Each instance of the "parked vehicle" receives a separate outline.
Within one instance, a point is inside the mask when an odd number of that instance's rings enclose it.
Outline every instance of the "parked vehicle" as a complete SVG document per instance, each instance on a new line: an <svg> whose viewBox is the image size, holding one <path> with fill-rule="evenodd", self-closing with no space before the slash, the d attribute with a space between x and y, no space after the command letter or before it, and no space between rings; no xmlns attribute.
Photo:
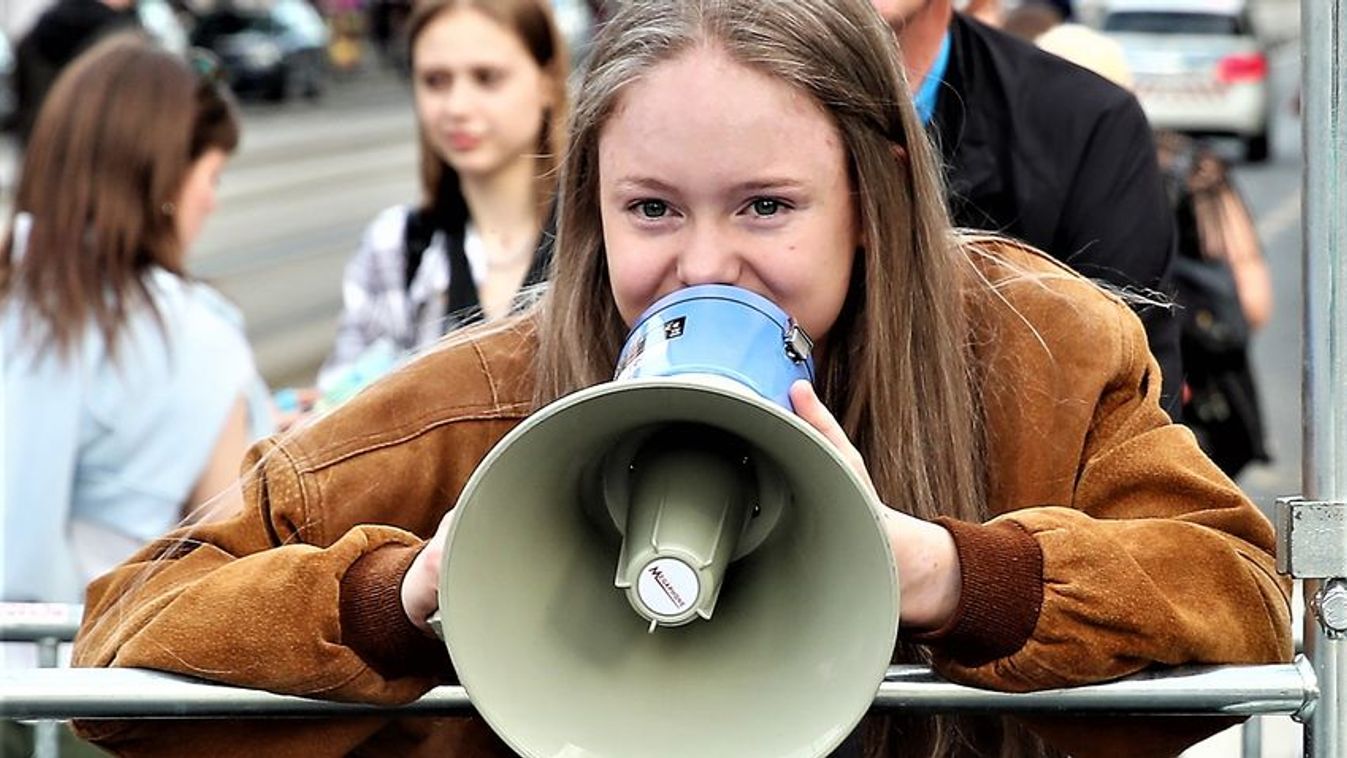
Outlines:
<svg viewBox="0 0 1347 758"><path fill-rule="evenodd" d="M551 0L555 20L567 44L574 65L583 61L593 30L594 19L589 3L585 0Z"/></svg>
<svg viewBox="0 0 1347 758"><path fill-rule="evenodd" d="M1253 163L1265 160L1269 155L1270 91L1266 50L1251 22L1247 0L1112 0L1104 13L1102 31L1122 44L1135 79L1137 95L1153 127L1198 135L1235 136L1243 141L1245 158Z"/></svg>
<svg viewBox="0 0 1347 758"><path fill-rule="evenodd" d="M138 20L148 33L164 48L180 55L186 52L188 45L188 35L171 4L166 0L137 0L136 7Z"/></svg>
<svg viewBox="0 0 1347 758"><path fill-rule="evenodd" d="M229 85L241 96L256 94L270 100L281 101L298 94L311 99L319 98L325 89L328 73L327 54L329 31L321 16L306 0L276 0L257 8L222 6L201 16L192 34L192 44L211 50L221 59Z"/></svg>
<svg viewBox="0 0 1347 758"><path fill-rule="evenodd" d="M4 34L0 32L0 129L8 130L12 128L17 106L14 88L15 60L13 49L9 38Z"/></svg>

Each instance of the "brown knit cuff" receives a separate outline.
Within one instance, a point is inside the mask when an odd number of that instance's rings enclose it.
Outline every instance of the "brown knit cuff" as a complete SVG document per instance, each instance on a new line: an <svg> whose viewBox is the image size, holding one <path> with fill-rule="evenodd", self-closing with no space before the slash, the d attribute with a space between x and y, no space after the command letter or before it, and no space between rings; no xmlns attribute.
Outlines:
<svg viewBox="0 0 1347 758"><path fill-rule="evenodd" d="M1043 559L1040 545L1030 533L1013 520L979 525L943 517L935 520L951 532L961 564L961 594L958 606L950 620L941 629L906 635L910 640L939 647L942 654L966 667L975 667L1015 653L1027 642L1037 623L1043 600Z"/></svg>
<svg viewBox="0 0 1347 758"><path fill-rule="evenodd" d="M357 653L378 673L388 679L412 676L446 677L451 667L445 644L425 634L408 619L402 607L401 586L404 577L422 547L387 545L364 555L351 565L341 582L340 614L343 642Z"/></svg>

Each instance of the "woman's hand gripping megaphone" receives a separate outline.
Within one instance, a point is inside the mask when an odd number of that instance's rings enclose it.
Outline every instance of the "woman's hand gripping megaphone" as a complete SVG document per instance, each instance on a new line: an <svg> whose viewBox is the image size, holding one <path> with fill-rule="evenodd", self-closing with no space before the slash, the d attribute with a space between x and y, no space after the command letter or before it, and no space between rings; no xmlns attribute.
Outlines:
<svg viewBox="0 0 1347 758"><path fill-rule="evenodd" d="M961 589L959 558L951 534L942 526L913 517L891 508L883 508L884 525L898 570L901 603L900 622L904 626L929 629L940 628L950 620L957 608ZM427 620L438 608L439 569L448 531L455 514L452 509L444 516L435 533L409 568L401 588L402 606L409 620L430 636L433 632ZM799 380L790 387L790 399L797 414L829 440L867 486L874 490L865 462L840 425L817 396L810 382Z"/></svg>
<svg viewBox="0 0 1347 758"><path fill-rule="evenodd" d="M949 531L940 525L916 518L886 506L881 511L886 532L898 571L900 594L900 625L922 629L940 629L951 619L958 606L961 590L961 575L958 554ZM800 379L790 386L790 399L796 413L831 442L844 460L870 489L875 492L865 461L832 414L817 396L811 383Z"/></svg>
<svg viewBox="0 0 1347 758"><path fill-rule="evenodd" d="M451 509L442 519L435 533L425 545L406 573L401 588L401 598L403 609L409 620L429 636L436 636L428 621L438 608L439 570L448 532L456 512Z"/></svg>

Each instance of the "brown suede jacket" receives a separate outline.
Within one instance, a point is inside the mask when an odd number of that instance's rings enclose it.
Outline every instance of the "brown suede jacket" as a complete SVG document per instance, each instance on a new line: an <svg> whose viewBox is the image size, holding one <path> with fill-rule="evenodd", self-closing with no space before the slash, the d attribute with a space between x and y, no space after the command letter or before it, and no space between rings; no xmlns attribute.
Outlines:
<svg viewBox="0 0 1347 758"><path fill-rule="evenodd" d="M988 242L978 265L999 294L972 298L985 374L989 511L996 516L983 525L946 520L958 548L963 573L961 605L946 629L911 637L930 646L938 671L952 681L1015 692L1098 682L1159 665L1286 661L1292 654L1288 586L1274 571L1272 527L1240 490L1201 454L1187 429L1171 423L1157 402L1161 384L1140 324L1127 305L1037 253L1009 244ZM426 355L291 437L261 442L252 452L242 511L230 518L170 534L91 586L74 664L152 668L248 687L348 701L407 703L451 675L445 650L406 621L398 599L401 576L489 448L530 412L533 331L529 323ZM490 756L510 754L476 717L440 719L238 722L83 722L81 731L112 750L141 754L332 756L350 754ZM1171 728L1169 738L1146 742L1145 730L1121 720L1112 726L1033 724L1049 740L1078 755L1166 754L1216 727Z"/></svg>

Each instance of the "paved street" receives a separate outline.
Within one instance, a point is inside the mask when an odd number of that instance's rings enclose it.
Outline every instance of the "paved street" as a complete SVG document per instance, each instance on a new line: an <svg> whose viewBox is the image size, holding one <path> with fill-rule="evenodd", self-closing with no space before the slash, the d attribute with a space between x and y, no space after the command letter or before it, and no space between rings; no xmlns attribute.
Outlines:
<svg viewBox="0 0 1347 758"><path fill-rule="evenodd" d="M1299 50L1295 45L1280 50L1273 58L1272 67L1278 106L1273 135L1274 157L1267 164L1239 166L1234 175L1253 210L1274 284L1276 312L1265 330L1254 338L1254 366L1260 382L1276 460L1270 465L1251 468L1241 482L1264 505L1273 497L1299 491L1300 421L1301 251L1301 174L1300 121L1292 112L1291 102L1299 74Z"/></svg>
<svg viewBox="0 0 1347 758"><path fill-rule="evenodd" d="M416 201L418 194L415 130L407 84L390 74L368 72L358 80L338 83L330 97L317 106L302 102L246 108L243 145L222 179L219 211L211 220L194 254L193 270L216 285L243 308L260 367L272 386L310 383L331 342L340 305L341 270L355 250L364 226L382 209L395 203Z"/></svg>
<svg viewBox="0 0 1347 758"><path fill-rule="evenodd" d="M1291 104L1299 77L1299 47L1293 43L1278 50L1270 60L1276 99L1272 160L1262 165L1240 165L1235 171L1236 180L1254 214L1274 285L1275 313L1266 328L1254 338L1253 357L1275 459L1269 464L1249 468L1239 482L1256 502L1270 514L1274 498L1300 492L1301 411L1300 406L1301 346L1301 175L1303 160L1300 142L1300 120L1293 113ZM1263 758L1289 758L1300 755L1300 728L1287 717L1263 718ZM1187 758L1229 758L1239 755L1239 729L1231 729L1187 753Z"/></svg>

